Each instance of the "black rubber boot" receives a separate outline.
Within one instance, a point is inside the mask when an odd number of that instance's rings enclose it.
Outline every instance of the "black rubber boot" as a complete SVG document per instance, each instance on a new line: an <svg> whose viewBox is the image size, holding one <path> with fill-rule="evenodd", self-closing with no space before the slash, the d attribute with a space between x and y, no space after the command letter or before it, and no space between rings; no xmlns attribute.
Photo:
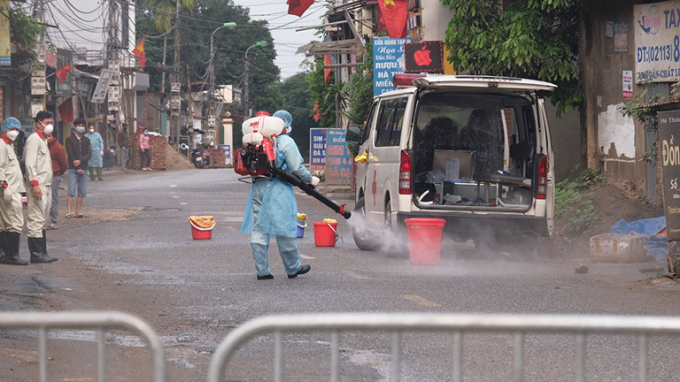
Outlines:
<svg viewBox="0 0 680 382"><path fill-rule="evenodd" d="M19 252L20 246L20 233L12 232L4 232L5 246L6 251L5 256L2 262L3 264L16 265L20 265L24 266L29 264L27 261L20 258Z"/></svg>
<svg viewBox="0 0 680 382"><path fill-rule="evenodd" d="M45 230L43 230L43 238L36 238L28 237L28 244L30 255L30 261L32 264L45 263L49 263L57 261L59 259L50 257L47 253L46 248Z"/></svg>
<svg viewBox="0 0 680 382"><path fill-rule="evenodd" d="M0 231L0 263L4 262L5 254L9 252L8 251L7 246L6 231Z"/></svg>

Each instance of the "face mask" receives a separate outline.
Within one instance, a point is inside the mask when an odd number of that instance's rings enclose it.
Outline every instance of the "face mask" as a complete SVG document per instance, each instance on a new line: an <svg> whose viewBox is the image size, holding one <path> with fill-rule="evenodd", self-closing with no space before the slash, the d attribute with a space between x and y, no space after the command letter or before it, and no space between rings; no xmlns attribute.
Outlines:
<svg viewBox="0 0 680 382"><path fill-rule="evenodd" d="M83 134L85 131L85 127L81 126L77 126L79 127L75 127L77 128L75 129L78 134Z"/></svg>
<svg viewBox="0 0 680 382"><path fill-rule="evenodd" d="M51 134L53 131L53 125L51 124L45 125L43 133L46 134Z"/></svg>
<svg viewBox="0 0 680 382"><path fill-rule="evenodd" d="M19 135L19 131L15 130L11 129L13 130L9 130L6 134L6 136L9 140L14 141L17 137Z"/></svg>
<svg viewBox="0 0 680 382"><path fill-rule="evenodd" d="M144 132L144 135L147 136L148 136L148 132Z"/></svg>
<svg viewBox="0 0 680 382"><path fill-rule="evenodd" d="M91 133L94 133L95 130L93 129L89 129L90 134Z"/></svg>
<svg viewBox="0 0 680 382"><path fill-rule="evenodd" d="M287 135L288 134L290 134L292 130L292 126L290 126L286 128Z"/></svg>

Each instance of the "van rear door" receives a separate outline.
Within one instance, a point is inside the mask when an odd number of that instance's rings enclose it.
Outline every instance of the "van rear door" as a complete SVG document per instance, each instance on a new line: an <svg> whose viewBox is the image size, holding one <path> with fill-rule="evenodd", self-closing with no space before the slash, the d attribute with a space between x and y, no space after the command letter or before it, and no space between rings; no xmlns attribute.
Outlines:
<svg viewBox="0 0 680 382"><path fill-rule="evenodd" d="M546 223L548 235L552 236L554 229L554 213L555 191L554 166L554 157L552 147L550 131L547 115L545 108L545 103L543 98L539 98L538 101L541 123L542 139L545 143L546 150L546 154L548 158L547 188L546 193Z"/></svg>

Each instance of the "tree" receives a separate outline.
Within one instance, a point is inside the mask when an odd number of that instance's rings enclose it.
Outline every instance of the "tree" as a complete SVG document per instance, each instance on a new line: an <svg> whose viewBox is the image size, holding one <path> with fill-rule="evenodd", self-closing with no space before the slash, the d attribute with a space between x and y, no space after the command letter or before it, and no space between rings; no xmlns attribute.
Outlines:
<svg viewBox="0 0 680 382"><path fill-rule="evenodd" d="M216 33L214 41L216 51L215 64L216 84L231 84L237 87L242 86L244 67L244 55L247 48L259 41L267 41L268 45L251 49L248 58L250 62L250 100L256 100L259 93L264 92L266 87L277 80L280 72L274 63L276 55L271 34L265 21L251 21L248 9L236 5L230 0L193 0L194 6L190 11L185 9L182 14L181 27L182 41L180 63L172 63L172 57L168 57L168 68L162 68L158 63L162 62L162 39L146 39L145 49L149 60L148 71L155 75L152 79L153 89L158 91L160 82L160 72L178 64L183 71L188 63L191 70L189 74L192 82L207 81L208 67L210 56L210 39L212 32L226 22L234 22L238 25L232 29L221 30ZM173 2L170 0L139 0L137 10L138 24L138 40L145 35L157 34L156 25L167 27L164 20L169 16L167 9L157 7L153 4ZM253 108L259 108L258 104L254 103ZM181 0L187 2L192 0Z"/></svg>
<svg viewBox="0 0 680 382"><path fill-rule="evenodd" d="M452 51L449 57L458 71L467 71L473 74L482 74L531 78L556 83L558 87L551 97L552 102L558 106L558 114L570 107L579 107L585 101L578 74L578 23L579 5L577 0L517 0L505 10L501 9L502 4L496 0L441 0L456 12L447 27L445 41Z"/></svg>
<svg viewBox="0 0 680 382"><path fill-rule="evenodd" d="M312 117L312 109L310 106L310 100L309 85L306 80L308 72L302 72L294 75L285 80L281 87L281 91L284 101L283 109L288 110L293 117L293 129L290 135L296 142L305 160L309 159L309 128L318 126Z"/></svg>
<svg viewBox="0 0 680 382"><path fill-rule="evenodd" d="M315 56L315 64L312 71L307 76L307 82L309 86L310 101L308 105L312 110L309 115L314 115L314 109L318 110L319 115L318 126L323 127L335 127L335 101L334 97L328 97L324 96L328 93L327 87L335 86L335 77L333 71L331 71L329 85L325 84L324 77L324 60L323 56Z"/></svg>

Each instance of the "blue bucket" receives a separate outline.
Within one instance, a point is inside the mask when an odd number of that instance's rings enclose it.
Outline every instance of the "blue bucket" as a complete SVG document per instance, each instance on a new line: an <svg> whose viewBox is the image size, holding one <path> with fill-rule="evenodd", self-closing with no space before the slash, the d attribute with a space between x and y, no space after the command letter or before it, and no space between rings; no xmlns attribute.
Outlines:
<svg viewBox="0 0 680 382"><path fill-rule="evenodd" d="M297 238L303 238L304 234L304 229L307 227L306 222L302 222L298 221L297 224Z"/></svg>

